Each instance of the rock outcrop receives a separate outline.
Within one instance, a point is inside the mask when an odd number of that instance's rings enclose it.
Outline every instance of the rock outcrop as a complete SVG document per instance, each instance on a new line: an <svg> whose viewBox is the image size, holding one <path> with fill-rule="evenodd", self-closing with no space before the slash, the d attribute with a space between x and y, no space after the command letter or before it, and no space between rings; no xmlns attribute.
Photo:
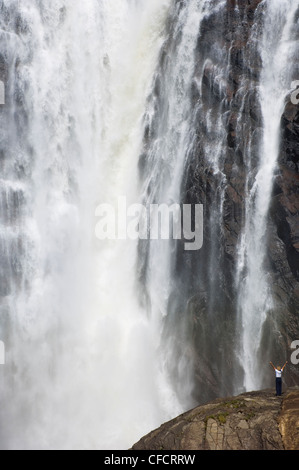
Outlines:
<svg viewBox="0 0 299 470"><path fill-rule="evenodd" d="M280 397L276 397L273 390L266 390L246 393L230 398L218 399L205 405L199 406L167 423L163 424L160 428L150 433L133 446L132 450L295 450L299 450L299 388L293 388L288 390Z"/></svg>
<svg viewBox="0 0 299 470"><path fill-rule="evenodd" d="M285 450L299 450L299 393L296 389L287 391L286 397L283 399L282 406L282 410L279 417L279 427L282 437Z"/></svg>

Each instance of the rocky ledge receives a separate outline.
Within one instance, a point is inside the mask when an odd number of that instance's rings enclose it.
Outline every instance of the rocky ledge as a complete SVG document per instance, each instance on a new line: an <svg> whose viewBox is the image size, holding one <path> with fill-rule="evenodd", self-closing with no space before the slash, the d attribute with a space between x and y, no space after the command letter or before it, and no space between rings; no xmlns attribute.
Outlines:
<svg viewBox="0 0 299 470"><path fill-rule="evenodd" d="M216 400L205 405L199 406L164 424L158 429L150 433L133 446L132 450L299 450L299 387L289 388L281 397L276 397L273 390L267 390L245 393L235 397Z"/></svg>

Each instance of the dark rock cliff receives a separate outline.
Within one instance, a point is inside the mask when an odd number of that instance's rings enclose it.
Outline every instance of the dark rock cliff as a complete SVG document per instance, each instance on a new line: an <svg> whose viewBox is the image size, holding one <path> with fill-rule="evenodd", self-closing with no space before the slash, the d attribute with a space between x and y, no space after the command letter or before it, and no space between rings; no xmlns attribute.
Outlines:
<svg viewBox="0 0 299 470"><path fill-rule="evenodd" d="M194 342L196 390L206 390L207 397L232 393L232 384L242 383L242 366L234 356L233 350L237 348L236 332L238 287L235 282L238 243L245 223L246 188L253 184L256 173L259 143L262 132L262 119L258 91L261 63L258 44L262 31L262 10L255 12L261 1L228 1L223 8L204 18L199 32L195 63L193 98L197 114L196 125L196 140L183 183L186 203L202 203L205 209L204 224L204 247L197 257L190 259L191 268L190 284L196 293L188 300L188 311L192 325ZM210 165L213 153L217 159L217 165ZM203 399L197 394L197 400Z"/></svg>
<svg viewBox="0 0 299 470"><path fill-rule="evenodd" d="M150 433L133 446L132 450L299 450L299 391L297 387L286 391L282 397L275 397L273 390L267 390L246 393L235 397L220 399L189 411L169 422L164 424L158 429Z"/></svg>
<svg viewBox="0 0 299 470"><path fill-rule="evenodd" d="M261 356L265 355L267 350L272 351L273 356L277 358L287 356L291 342L299 337L299 241L299 176L298 172L299 166L299 106L292 104L289 99L285 104L285 109L281 119L281 142L277 173L274 183L269 219L268 269L271 274L273 291L276 305L274 310L265 323L263 347L261 351ZM288 384L298 383L298 366L290 364L291 372L288 378Z"/></svg>
<svg viewBox="0 0 299 470"><path fill-rule="evenodd" d="M184 252L182 245L177 246L174 277L174 293L169 302L170 315L165 319L165 332L169 331L167 322L177 325L177 363L183 354L194 364L194 400L198 403L242 389L243 367L234 353L238 348L238 286L235 281L239 243L246 217L246 198L257 174L261 139L263 132L263 119L260 104L259 91L262 62L259 44L262 37L266 3L260 0L229 0L205 16L201 23L196 51L194 75L191 90L194 136L182 182L182 202L188 204L204 204L204 247L197 254ZM281 144L267 224L265 265L275 306L268 314L263 329L257 366L263 369L270 359L278 363L291 357L290 343L299 338L299 231L298 208L299 107L287 100L281 120ZM146 172L146 150L149 140L154 138L159 113L163 110L163 98L167 89L161 77L166 77L172 51L180 37L172 37L170 25L169 39L164 46L160 61L160 71L157 75L155 91L156 114L145 133L145 152L142 157L142 172ZM298 383L299 368L291 364L286 379L289 386ZM271 374L266 365L262 384L267 387L271 382ZM177 2L177 8L181 8L184 2ZM298 78L295 66L293 80ZM299 34L297 27L293 34Z"/></svg>

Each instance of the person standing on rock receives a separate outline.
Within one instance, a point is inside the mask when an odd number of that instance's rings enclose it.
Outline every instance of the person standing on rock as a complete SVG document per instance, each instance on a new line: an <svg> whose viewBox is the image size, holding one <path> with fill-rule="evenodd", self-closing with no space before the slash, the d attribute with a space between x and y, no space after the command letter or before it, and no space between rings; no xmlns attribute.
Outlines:
<svg viewBox="0 0 299 470"><path fill-rule="evenodd" d="M282 379L281 377L285 367L286 367L287 361L286 362L282 368L279 366L275 367L271 361L270 360L270 364L273 368L275 372L276 376L276 396L281 396L282 392Z"/></svg>

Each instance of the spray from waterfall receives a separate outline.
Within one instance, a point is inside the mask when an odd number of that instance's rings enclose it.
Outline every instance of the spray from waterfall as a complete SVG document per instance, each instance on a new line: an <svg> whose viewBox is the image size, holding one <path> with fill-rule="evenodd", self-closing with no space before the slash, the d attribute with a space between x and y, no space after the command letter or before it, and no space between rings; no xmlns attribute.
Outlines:
<svg viewBox="0 0 299 470"><path fill-rule="evenodd" d="M171 1L134 2L119 0L111 2L56 0L51 2L3 0L1 4L1 41L7 69L7 102L1 113L1 225L0 238L1 260L1 339L5 337L6 365L0 372L1 419L0 446L6 448L128 448L137 438L180 410L166 380L157 378L158 358L151 323L138 303L135 288L136 241L99 241L95 238L96 208L102 202L114 203L117 196L126 195L129 202L138 202L137 165L142 137L142 118L160 48L164 40L164 26Z"/></svg>

